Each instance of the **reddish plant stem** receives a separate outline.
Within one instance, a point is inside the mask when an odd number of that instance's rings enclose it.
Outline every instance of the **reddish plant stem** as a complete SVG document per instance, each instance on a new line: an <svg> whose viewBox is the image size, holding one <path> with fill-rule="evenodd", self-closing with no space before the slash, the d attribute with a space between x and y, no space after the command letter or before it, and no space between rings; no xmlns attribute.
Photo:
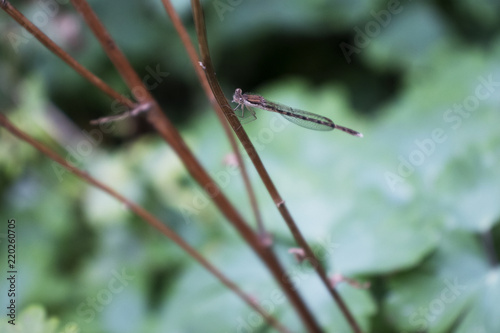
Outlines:
<svg viewBox="0 0 500 333"><path fill-rule="evenodd" d="M48 37L21 13L7 1L3 0L0 3L0 7L15 20L36 38L49 50L60 58L76 71L78 73L103 92L112 98L132 109L135 107L135 103L117 92L92 73L84 67L58 46Z"/></svg>
<svg viewBox="0 0 500 333"><path fill-rule="evenodd" d="M250 306L261 314L271 325L279 331L284 333L289 331L284 326L255 302L254 299L245 293L234 283L207 260L195 249L188 244L179 236L154 216L140 206L132 202L108 186L102 183L85 172L75 167L56 153L13 125L4 115L0 113L0 126L2 126L16 137L32 146L45 155L62 166L85 182L103 191L116 199L153 227L169 238L212 274Z"/></svg>
<svg viewBox="0 0 500 333"><path fill-rule="evenodd" d="M198 182L220 210L271 271L275 279L287 296L308 329L312 332L321 332L321 330L304 302L293 285L285 280L287 275L278 259L269 247L263 247L259 237L252 230L205 170L189 149L176 129L166 117L156 102L145 87L140 79L87 3L83 0L71 0L81 14L100 42L103 48L139 102L144 103L151 103L152 107L147 118L151 124L165 141L170 144L184 164L193 178Z"/></svg>
<svg viewBox="0 0 500 333"><path fill-rule="evenodd" d="M323 267L301 233L287 208L283 199L278 192L275 186L263 164L255 148L240 123L236 118L233 111L224 95L216 77L210 55L208 44L202 7L198 0L191 0L194 13L196 29L197 33L200 51L208 80L217 101L221 106L227 120L235 132L238 138L242 144L260 176L297 243L305 252L306 256L312 263L317 273L325 286L337 304L352 329L356 333L361 333L360 327L344 301L333 285L330 282Z"/></svg>
<svg viewBox="0 0 500 333"><path fill-rule="evenodd" d="M265 228L262 221L261 214L259 210L256 197L248 175L247 169L243 160L240 150L234 137L233 133L226 120L223 112L216 100L211 89L203 69L200 64L199 58L197 53L183 24L169 0L162 0L164 6L186 50L200 82L205 93L216 113L230 142L233 151L236 157L238 164L241 169L242 176L249 198L254 215L258 226L259 234L264 238L266 238Z"/></svg>

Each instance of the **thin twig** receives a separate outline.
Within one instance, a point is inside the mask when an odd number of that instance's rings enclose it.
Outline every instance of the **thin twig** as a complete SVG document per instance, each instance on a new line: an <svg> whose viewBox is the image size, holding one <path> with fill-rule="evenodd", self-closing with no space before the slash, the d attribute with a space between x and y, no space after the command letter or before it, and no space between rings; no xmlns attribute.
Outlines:
<svg viewBox="0 0 500 333"><path fill-rule="evenodd" d="M259 234L263 240L269 239L264 227L254 191L249 178L248 173L239 148L232 132L226 120L223 112L220 106L217 102L210 87L203 68L197 53L183 24L169 0L162 0L164 6L186 50L200 82L212 106L215 110L220 122L221 123L228 138L239 165L255 218L258 226Z"/></svg>
<svg viewBox="0 0 500 333"><path fill-rule="evenodd" d="M58 46L22 14L7 1L4 0L0 2L0 7L22 26L43 44L48 49L64 61L78 73L99 89L112 98L132 109L135 107L135 103L117 92L92 73L80 64L67 53Z"/></svg>
<svg viewBox="0 0 500 333"><path fill-rule="evenodd" d="M100 42L103 48L139 102L152 103L152 107L147 115L147 119L165 141L171 146L182 161L191 175L211 198L217 207L237 230L254 251L268 267L276 281L296 308L303 319L307 318L306 325L313 332L321 332L319 328L306 305L291 282L286 279L287 275L279 260L269 247L263 247L261 240L248 225L192 153L176 129L164 114L133 69L89 6L84 0L71 0L82 15Z"/></svg>
<svg viewBox="0 0 500 333"><path fill-rule="evenodd" d="M232 109L224 95L216 77L210 56L207 39L203 11L199 0L191 0L194 18L202 60L208 80L213 92L225 115L227 120L239 138L267 187L271 188L276 195L278 193L265 169L256 151L240 123L235 117ZM294 304L304 323L312 333L321 331L315 319L299 297L298 303ZM285 206L282 199L278 195L272 196L275 200L276 204L280 206L280 212ZM295 228L297 234L302 237L290 216L288 223L291 229ZM306 241L302 238L302 244ZM323 274L326 279L326 273ZM303 246L300 242L299 245ZM309 251L312 252L309 247ZM309 254L306 249L306 253ZM310 258L314 258L312 255Z"/></svg>
<svg viewBox="0 0 500 333"><path fill-rule="evenodd" d="M246 303L261 314L271 325L279 331L284 333L289 331L271 315L266 312L253 298L244 292L233 282L207 260L195 249L185 242L181 237L150 213L140 206L129 200L111 188L92 177L87 173L72 165L48 147L40 143L27 134L16 127L0 112L0 125L16 137L32 146L45 155L65 168L83 181L103 191L116 199L149 224L174 242L201 265L216 277L222 283L235 293Z"/></svg>
<svg viewBox="0 0 500 333"><path fill-rule="evenodd" d="M131 117L134 117L140 114L149 110L151 106L150 104L146 103L144 103L129 111L127 111L117 115L104 117L93 120L90 121L90 124L96 125L104 123L112 122L120 120Z"/></svg>
<svg viewBox="0 0 500 333"><path fill-rule="evenodd" d="M313 264L317 273L336 302L354 332L359 333L361 332L359 325L336 289L331 285L324 268L313 252L298 228L265 168L255 148L238 120L234 116L233 112L224 95L216 77L209 51L202 8L198 0L192 0L196 28L201 55L209 83L217 100L221 105L227 120L233 129L252 161L255 167L286 223L298 245L304 249L306 256Z"/></svg>

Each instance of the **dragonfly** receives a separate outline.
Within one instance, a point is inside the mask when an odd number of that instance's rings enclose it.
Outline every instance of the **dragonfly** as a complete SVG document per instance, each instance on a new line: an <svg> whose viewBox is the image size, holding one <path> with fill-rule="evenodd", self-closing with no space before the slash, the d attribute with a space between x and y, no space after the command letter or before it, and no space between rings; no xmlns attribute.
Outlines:
<svg viewBox="0 0 500 333"><path fill-rule="evenodd" d="M254 94L242 93L242 89L238 88L234 91L233 102L238 104L233 111L236 111L239 107L241 110L241 116L235 112L238 117L245 118L244 114L246 108L250 113L252 120L256 119L255 112L250 108L258 108L264 110L281 114L284 118L293 123L302 127L314 130L323 131L330 131L334 129L338 129L354 136L363 137L363 134L346 127L341 126L336 124L329 118L274 102L272 102L259 95Z"/></svg>

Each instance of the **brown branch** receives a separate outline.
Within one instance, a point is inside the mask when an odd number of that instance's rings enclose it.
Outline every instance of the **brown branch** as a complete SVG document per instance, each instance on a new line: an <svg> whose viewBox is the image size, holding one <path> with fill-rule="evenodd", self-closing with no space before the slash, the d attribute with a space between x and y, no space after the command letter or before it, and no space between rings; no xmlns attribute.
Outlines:
<svg viewBox="0 0 500 333"><path fill-rule="evenodd" d="M278 259L269 247L263 247L260 239L248 225L195 157L189 149L178 132L161 110L156 101L154 100L104 27L92 11L89 5L83 0L71 0L82 15L100 42L103 48L140 103L151 103L152 108L148 113L147 119L165 141L169 143L186 167L191 175L211 198L218 208L230 222L266 265L291 302L297 310L304 322L311 332L317 332L321 331L306 305L292 284L286 280L286 273Z"/></svg>
<svg viewBox="0 0 500 333"><path fill-rule="evenodd" d="M199 0L191 0L195 24L198 38L199 46L206 75L215 97L225 115L227 120L237 135L247 152L268 189L280 210L281 211L284 204L265 169L256 151L240 123L235 116L232 109L224 95L216 77L210 56L207 39L203 11ZM315 319L312 315L307 307L303 303L302 299L298 298L299 303L294 304L304 323L310 331L315 332L321 331ZM291 216L288 224L295 226ZM306 241L302 239L304 244ZM302 236L298 233L301 238Z"/></svg>
<svg viewBox="0 0 500 333"><path fill-rule="evenodd" d="M135 107L135 103L117 92L92 73L80 64L67 53L58 46L29 20L6 0L0 0L0 7L15 20L36 38L49 50L64 61L78 73L99 89L109 96L132 109Z"/></svg>
<svg viewBox="0 0 500 333"><path fill-rule="evenodd" d="M32 146L45 155L65 168L83 181L99 189L113 197L123 204L134 213L174 242L200 264L217 278L223 284L238 295L241 299L259 313L275 328L280 332L289 332L283 325L256 303L254 299L241 290L237 285L228 278L207 260L195 249L188 244L177 234L145 209L129 200L108 186L102 183L85 172L75 167L56 153L13 125L4 115L0 113L0 125L16 137Z"/></svg>
<svg viewBox="0 0 500 333"><path fill-rule="evenodd" d="M109 116L104 117L93 120L90 121L90 124L95 125L121 120L126 118L138 116L140 114L144 112L146 112L150 109L151 105L147 103L143 103L145 104L140 104L135 108L117 115Z"/></svg>
<svg viewBox="0 0 500 333"><path fill-rule="evenodd" d="M201 55L207 77L210 85L218 102L221 106L227 120L233 129L252 161L257 171L280 212L298 245L303 248L308 259L312 261L317 273L336 302L354 332L360 333L361 329L340 295L331 284L321 263L317 258L301 233L289 212L282 198L279 194L251 141L238 120L234 117L234 113L227 101L217 80L210 56L207 39L202 7L198 0L192 0L196 28Z"/></svg>
<svg viewBox="0 0 500 333"><path fill-rule="evenodd" d="M254 191L249 178L248 173L239 148L229 125L225 119L224 113L215 98L209 84L204 71L201 66L198 55L183 24L169 0L162 0L164 6L176 30L179 35L204 91L212 106L215 110L220 122L221 123L228 138L241 170L244 182L258 227L259 233L263 240L269 239L264 227Z"/></svg>

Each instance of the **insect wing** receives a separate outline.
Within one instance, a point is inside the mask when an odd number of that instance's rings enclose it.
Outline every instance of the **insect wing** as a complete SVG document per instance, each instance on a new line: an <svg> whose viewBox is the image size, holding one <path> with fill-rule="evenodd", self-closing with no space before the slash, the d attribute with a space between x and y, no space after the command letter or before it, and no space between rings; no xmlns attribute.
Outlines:
<svg viewBox="0 0 500 333"><path fill-rule="evenodd" d="M283 105L278 105L282 112L279 112L284 118L293 123L297 125L308 129L320 131L332 131L335 127L334 123L328 118L312 113L302 110L298 109L294 109Z"/></svg>

